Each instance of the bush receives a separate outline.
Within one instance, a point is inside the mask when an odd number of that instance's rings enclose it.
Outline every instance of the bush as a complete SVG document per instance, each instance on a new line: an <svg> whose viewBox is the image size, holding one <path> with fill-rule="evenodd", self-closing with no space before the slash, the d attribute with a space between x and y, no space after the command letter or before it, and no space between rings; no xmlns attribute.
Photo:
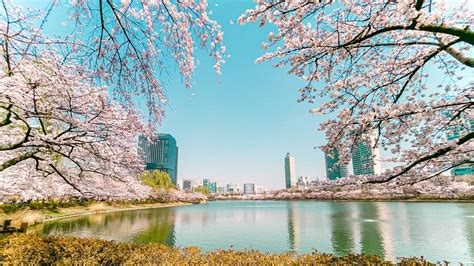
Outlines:
<svg viewBox="0 0 474 266"><path fill-rule="evenodd" d="M195 192L196 192L200 193L204 195L209 195L210 193L210 192L209 188L201 186L197 188L196 187Z"/></svg>
<svg viewBox="0 0 474 266"><path fill-rule="evenodd" d="M48 265L53 264L65 265L118 264L140 265L146 264L187 265L199 265L203 264L212 265L321 265L331 264L344 265L352 264L375 265L395 265L390 262L384 261L379 257L371 255L349 255L342 257L315 252L311 254L297 256L293 253L269 254L256 251L217 250L207 253L201 253L199 248L195 247L180 249L158 244L139 245L130 243L118 243L103 240L57 236L53 237L43 237L32 234L14 234L0 240L0 264ZM404 258L397 264L402 265L435 265L418 258Z"/></svg>
<svg viewBox="0 0 474 266"><path fill-rule="evenodd" d="M145 172L140 175L140 178L145 185L149 186L155 190L156 191L158 191L162 189L168 190L174 188L174 185L168 173L159 171L160 170L155 170L152 172Z"/></svg>

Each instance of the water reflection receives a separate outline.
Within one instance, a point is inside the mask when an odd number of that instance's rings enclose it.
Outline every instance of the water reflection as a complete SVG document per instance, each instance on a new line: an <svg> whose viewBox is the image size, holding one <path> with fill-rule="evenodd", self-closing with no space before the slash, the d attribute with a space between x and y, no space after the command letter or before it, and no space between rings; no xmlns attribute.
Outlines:
<svg viewBox="0 0 474 266"><path fill-rule="evenodd" d="M350 253L354 253L354 240L353 231L351 227L351 214L350 205L342 203L337 203L332 205L332 212L330 216L331 218L331 241L334 252L338 255L344 255Z"/></svg>
<svg viewBox="0 0 474 266"><path fill-rule="evenodd" d="M359 210L361 221L361 253L366 254L370 254L384 256L383 242L379 228L378 211L373 202L364 202L359 205Z"/></svg>
<svg viewBox="0 0 474 266"><path fill-rule="evenodd" d="M314 248L319 251L344 255L350 253L363 253L380 255L389 260L394 260L398 257L423 256L433 261L474 262L474 204L377 202L307 202L275 201L273 202L213 202L204 205L99 214L47 223L38 228L44 235L59 234L86 237L95 237L111 240L141 243L161 243L172 246L199 246L205 251L222 248L247 249L256 249L266 252L285 252L310 253Z"/></svg>
<svg viewBox="0 0 474 266"><path fill-rule="evenodd" d="M467 232L466 239L467 237L467 243L468 241L470 255L472 259L471 263L474 264L474 208L469 208L471 207L467 204L462 204L461 207L463 211L464 215L464 222L465 232Z"/></svg>
<svg viewBox="0 0 474 266"><path fill-rule="evenodd" d="M299 226L299 214L297 208L297 203L295 202L287 202L288 218L287 217L288 223L287 221L288 229L288 238L289 250L292 251L297 252L299 251L300 235L301 234Z"/></svg>
<svg viewBox="0 0 474 266"><path fill-rule="evenodd" d="M97 237L102 239L126 242L132 241L138 243L161 243L172 246L175 244L174 222L175 218L175 208L164 208L162 209L146 210L119 212L115 212L85 216L81 217L44 223L43 225L36 229L46 235L73 235L83 237Z"/></svg>

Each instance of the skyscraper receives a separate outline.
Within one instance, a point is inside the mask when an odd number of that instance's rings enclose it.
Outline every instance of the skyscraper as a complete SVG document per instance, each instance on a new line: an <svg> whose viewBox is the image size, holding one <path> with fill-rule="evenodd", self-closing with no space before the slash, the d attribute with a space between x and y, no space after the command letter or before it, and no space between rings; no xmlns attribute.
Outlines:
<svg viewBox="0 0 474 266"><path fill-rule="evenodd" d="M217 183L215 181L213 182L209 179L203 179L203 184L202 182L203 187L204 187L208 188L210 193L216 193L217 191Z"/></svg>
<svg viewBox="0 0 474 266"><path fill-rule="evenodd" d="M467 117L462 117L462 123L456 125L452 125L447 128L446 135L446 141L452 141L460 138L463 132L474 132L474 119L470 119ZM474 164L469 163L460 166L454 167L451 171L451 176L474 175ZM445 113L447 117L451 118L453 116L449 113Z"/></svg>
<svg viewBox="0 0 474 266"><path fill-rule="evenodd" d="M353 169L354 175L375 175L374 160L374 155L372 149L368 143L362 141L357 143L356 147L353 148L352 153L352 159Z"/></svg>
<svg viewBox="0 0 474 266"><path fill-rule="evenodd" d="M297 185L297 181L295 171L295 160L293 156L289 153L287 153L285 157L285 178L286 188L288 189Z"/></svg>
<svg viewBox="0 0 474 266"><path fill-rule="evenodd" d="M152 171L153 170L157 170L165 172L169 174L174 185L177 185L177 181L178 149L175 138L169 134L158 134L157 138L158 139L150 143L144 136L139 136L139 145L142 150L144 158L146 165L146 170Z"/></svg>
<svg viewBox="0 0 474 266"><path fill-rule="evenodd" d="M347 165L343 165L339 164L339 155L338 150L334 148L332 152L333 153L327 152L325 152L325 153L326 175L329 180L335 180L340 178L347 177L348 175Z"/></svg>
<svg viewBox="0 0 474 266"><path fill-rule="evenodd" d="M192 191L193 187L192 184L192 180L188 179L184 179L186 180L183 180L183 185L182 190L187 192Z"/></svg>

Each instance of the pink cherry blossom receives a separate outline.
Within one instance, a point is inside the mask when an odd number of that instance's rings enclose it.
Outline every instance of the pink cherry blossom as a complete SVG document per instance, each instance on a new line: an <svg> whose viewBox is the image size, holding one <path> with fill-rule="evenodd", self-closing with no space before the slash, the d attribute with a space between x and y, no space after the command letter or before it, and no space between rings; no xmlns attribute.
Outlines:
<svg viewBox="0 0 474 266"><path fill-rule="evenodd" d="M257 59L257 63L277 60L276 67L287 67L288 72L308 82L300 91L300 100L319 104L309 112L329 116L319 127L326 133L328 143L322 147L325 152L337 147L342 163L349 162L351 151L359 141L369 141L374 148L386 149L388 154L386 161L398 166L381 176L375 178L373 182L385 182L403 175L430 177L460 165L474 163L474 122L473 118L474 90L472 48L474 44L474 13L472 7L467 7L467 1L458 4L441 1L408 0L400 1L317 1L309 0L289 1L255 0L256 7L247 11L237 20L240 24L258 22L262 26L267 23L275 24L278 31L269 33L269 43L261 46L271 51Z"/></svg>

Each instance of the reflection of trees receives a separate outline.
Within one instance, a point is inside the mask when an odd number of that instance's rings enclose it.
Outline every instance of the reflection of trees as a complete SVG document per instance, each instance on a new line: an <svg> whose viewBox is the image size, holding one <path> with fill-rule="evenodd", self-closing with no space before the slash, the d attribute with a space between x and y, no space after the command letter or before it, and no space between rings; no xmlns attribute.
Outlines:
<svg viewBox="0 0 474 266"><path fill-rule="evenodd" d="M83 237L94 237L111 240L124 241L132 241L142 243L150 243L148 242L162 243L168 245L174 245L175 241L174 225L175 215L175 208L162 208L160 209L155 209L131 211L115 212L85 216L46 223L43 224L41 232L46 235L55 234L80 236Z"/></svg>
<svg viewBox="0 0 474 266"><path fill-rule="evenodd" d="M289 248L292 252L293 251L297 252L299 248L300 236L299 219L298 211L296 210L296 206L297 202L292 201L288 201L290 202L287 202L288 218L288 224L287 222L288 227L288 231L289 239L288 237Z"/></svg>
<svg viewBox="0 0 474 266"><path fill-rule="evenodd" d="M340 256L353 252L354 246L354 241L350 218L351 214L350 207L347 203L344 202L340 203L333 203L329 205L332 210L331 213L331 226L332 224L331 233L331 242L335 253Z"/></svg>
<svg viewBox="0 0 474 266"><path fill-rule="evenodd" d="M152 221L151 226L145 231L139 233L133 237L133 241L137 243L158 243L165 244L171 246L175 246L175 233L174 229L175 215L175 210L170 208L165 208L163 212L158 215L154 215L149 218L153 220Z"/></svg>
<svg viewBox="0 0 474 266"><path fill-rule="evenodd" d="M93 224L88 217L89 216L85 216L83 217L65 220L55 221L44 223L41 230L42 234L48 235L53 234L61 234L66 232L70 232L78 230L80 228L85 228L89 227Z"/></svg>
<svg viewBox="0 0 474 266"><path fill-rule="evenodd" d="M377 208L373 202L361 202L359 205L360 218L365 221L361 221L361 253L366 254L371 254L378 255L384 257L383 240L379 228L377 221L379 217Z"/></svg>

